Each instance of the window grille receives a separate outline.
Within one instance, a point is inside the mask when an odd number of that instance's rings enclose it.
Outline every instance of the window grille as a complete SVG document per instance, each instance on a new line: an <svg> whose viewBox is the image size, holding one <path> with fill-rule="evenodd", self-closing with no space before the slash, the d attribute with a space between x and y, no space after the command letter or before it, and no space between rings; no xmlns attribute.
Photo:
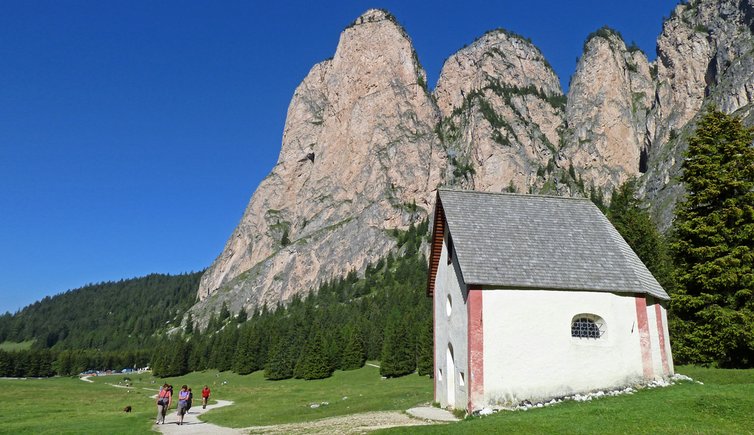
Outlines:
<svg viewBox="0 0 754 435"><path fill-rule="evenodd" d="M594 316L579 315L573 318L571 326L571 337L593 339L599 339L605 334L605 326L604 322L601 318Z"/></svg>

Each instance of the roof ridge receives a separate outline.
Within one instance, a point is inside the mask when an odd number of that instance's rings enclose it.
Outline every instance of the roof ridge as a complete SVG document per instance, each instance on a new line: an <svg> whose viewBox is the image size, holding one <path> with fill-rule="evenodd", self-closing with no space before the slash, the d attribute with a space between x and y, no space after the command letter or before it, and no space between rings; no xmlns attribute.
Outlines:
<svg viewBox="0 0 754 435"><path fill-rule="evenodd" d="M454 189L445 187L437 188L438 191L457 193L467 193L497 196L509 196L518 197L560 199L567 200L586 201L591 202L591 200L587 198L551 195L539 194L518 193L508 192L494 192L465 189Z"/></svg>

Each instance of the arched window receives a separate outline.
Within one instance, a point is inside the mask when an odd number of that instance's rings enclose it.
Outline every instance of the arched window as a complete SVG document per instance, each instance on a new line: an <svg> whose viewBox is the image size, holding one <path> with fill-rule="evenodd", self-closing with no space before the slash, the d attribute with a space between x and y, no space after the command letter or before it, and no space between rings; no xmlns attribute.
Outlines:
<svg viewBox="0 0 754 435"><path fill-rule="evenodd" d="M597 339L604 337L606 330L606 326L604 321L601 317L591 314L579 314L573 317L571 325L571 335L576 338Z"/></svg>

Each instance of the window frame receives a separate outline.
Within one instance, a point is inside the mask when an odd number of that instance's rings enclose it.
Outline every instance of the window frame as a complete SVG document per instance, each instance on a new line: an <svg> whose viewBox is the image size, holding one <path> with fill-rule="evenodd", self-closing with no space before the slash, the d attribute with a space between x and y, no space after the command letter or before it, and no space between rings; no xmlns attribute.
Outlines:
<svg viewBox="0 0 754 435"><path fill-rule="evenodd" d="M571 327L571 338L582 341L598 341L607 339L607 325L605 321L602 317L592 313L581 313L573 316L570 323Z"/></svg>

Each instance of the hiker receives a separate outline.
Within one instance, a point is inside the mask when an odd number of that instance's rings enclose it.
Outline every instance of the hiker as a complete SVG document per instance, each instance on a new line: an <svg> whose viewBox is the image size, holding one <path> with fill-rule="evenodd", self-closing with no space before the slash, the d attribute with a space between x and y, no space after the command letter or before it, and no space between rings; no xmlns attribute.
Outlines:
<svg viewBox="0 0 754 435"><path fill-rule="evenodd" d="M172 395L169 389L169 386L166 382L161 388L157 396L157 419L155 424L164 424L165 420L166 413L172 403Z"/></svg>
<svg viewBox="0 0 754 435"><path fill-rule="evenodd" d="M210 394L210 388L206 385L205 385L202 391L202 403L203 409L206 409L206 407Z"/></svg>
<svg viewBox="0 0 754 435"><path fill-rule="evenodd" d="M188 392L189 394L187 404L186 412L188 413L192 405L193 401L193 396L192 389L190 388L188 388Z"/></svg>
<svg viewBox="0 0 754 435"><path fill-rule="evenodd" d="M184 384L179 392L178 397L178 404L177 408L179 419L178 425L182 425L183 423L184 416L187 411L188 402L189 398L189 393L187 385Z"/></svg>

